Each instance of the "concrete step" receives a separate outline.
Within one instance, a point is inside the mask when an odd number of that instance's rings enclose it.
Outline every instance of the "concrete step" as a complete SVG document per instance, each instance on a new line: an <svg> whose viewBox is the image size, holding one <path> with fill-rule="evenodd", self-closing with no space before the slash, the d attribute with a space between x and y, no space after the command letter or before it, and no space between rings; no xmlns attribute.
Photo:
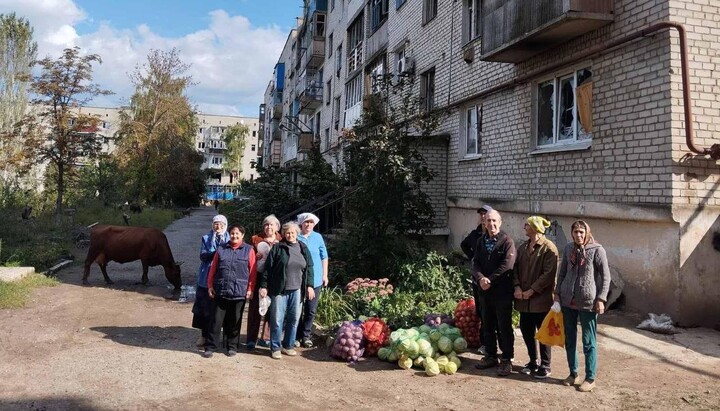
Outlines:
<svg viewBox="0 0 720 411"><path fill-rule="evenodd" d="M18 281L27 276L34 273L35 271L34 267L0 267L0 281L11 282Z"/></svg>

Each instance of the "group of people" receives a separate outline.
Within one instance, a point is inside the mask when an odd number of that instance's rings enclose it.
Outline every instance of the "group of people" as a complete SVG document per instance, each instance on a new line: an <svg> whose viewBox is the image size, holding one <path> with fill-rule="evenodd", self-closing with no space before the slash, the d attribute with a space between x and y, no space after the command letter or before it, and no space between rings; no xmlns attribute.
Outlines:
<svg viewBox="0 0 720 411"><path fill-rule="evenodd" d="M594 390L597 366L596 328L598 315L604 313L610 285L610 272L605 249L594 239L587 221L577 220L571 225L572 241L566 245L561 260L556 246L544 234L552 223L540 216L531 216L525 220L524 229L527 239L517 249L511 237L501 230L502 218L499 212L487 206L478 209L479 218L478 227L463 240L461 247L472 263L473 290L478 314L481 319L482 359L477 367L481 369L496 368L499 376L508 376L512 371L512 360L514 356L514 336L512 322L513 306L520 314L520 328L530 361L523 367L522 372L540 379L547 378L551 373L551 347L537 342L535 336L550 310L560 308L563 315L564 342L570 374L562 383L567 386L578 386L578 391L587 392ZM585 379L578 376L577 322L581 323L583 352L585 356Z"/></svg>
<svg viewBox="0 0 720 411"><path fill-rule="evenodd" d="M281 359L282 355L297 356L296 346L312 347L311 330L322 286L328 286L328 254L322 235L313 230L320 218L311 213L304 213L297 216L297 220L280 225L280 221L272 214L263 219L262 231L251 237L251 243L244 242L245 229L238 225L228 226L227 217L218 214L213 218L211 231L202 237L200 251L201 264L199 268L192 326L201 330L201 336L197 344L203 349L203 356L209 358L220 349L225 349L228 356L236 356L240 343L240 330L245 304L249 303L246 349L253 351L258 344L261 320L260 301L269 298L268 318L270 336L268 344L264 338L259 341L270 346L272 359ZM301 334L297 340L299 326Z"/></svg>

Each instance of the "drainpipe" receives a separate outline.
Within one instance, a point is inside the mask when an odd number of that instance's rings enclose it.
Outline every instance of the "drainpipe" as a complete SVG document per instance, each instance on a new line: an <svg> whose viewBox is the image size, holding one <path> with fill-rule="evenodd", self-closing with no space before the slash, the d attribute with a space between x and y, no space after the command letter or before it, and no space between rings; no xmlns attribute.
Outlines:
<svg viewBox="0 0 720 411"><path fill-rule="evenodd" d="M680 23L668 21L656 23L628 35L574 54L559 62L542 68L531 71L523 75L488 88L479 92L451 103L449 107L459 106L469 102L521 84L540 76L555 71L573 63L598 56L607 51L618 47L627 43L665 29L676 29L679 36L681 60L681 69L685 124L686 145L690 151L703 156L709 155L714 160L720 159L720 144L714 144L709 148L699 148L694 141L694 131L692 123L692 101L690 93L690 79L688 67L688 58L687 39L685 27Z"/></svg>

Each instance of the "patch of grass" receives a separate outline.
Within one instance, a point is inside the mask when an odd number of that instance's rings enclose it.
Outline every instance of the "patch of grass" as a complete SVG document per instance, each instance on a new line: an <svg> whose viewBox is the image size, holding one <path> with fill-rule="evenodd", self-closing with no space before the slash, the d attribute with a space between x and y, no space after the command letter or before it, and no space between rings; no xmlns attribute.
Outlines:
<svg viewBox="0 0 720 411"><path fill-rule="evenodd" d="M34 273L18 281L12 282L8 282L0 281L0 309L17 308L23 308L26 304L33 289L40 287L50 287L58 285L59 281L53 278L48 277L42 274Z"/></svg>
<svg viewBox="0 0 720 411"><path fill-rule="evenodd" d="M76 225L86 226L97 222L102 225L124 225L123 216L125 212L130 218L130 225L135 226L151 227L163 229L173 222L176 217L175 211L169 209L151 208L147 207L140 213L131 213L130 211L109 207L105 207L98 203L91 203L77 208L74 218Z"/></svg>

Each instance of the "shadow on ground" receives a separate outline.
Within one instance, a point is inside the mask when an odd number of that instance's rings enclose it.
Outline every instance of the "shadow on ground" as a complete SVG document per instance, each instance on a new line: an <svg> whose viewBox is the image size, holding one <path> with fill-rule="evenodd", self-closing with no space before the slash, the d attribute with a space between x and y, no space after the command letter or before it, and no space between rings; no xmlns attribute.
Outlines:
<svg viewBox="0 0 720 411"><path fill-rule="evenodd" d="M36 398L12 400L0 399L0 409L7 411L18 410L54 410L83 411L103 410L101 408L85 399L76 397L43 397Z"/></svg>
<svg viewBox="0 0 720 411"><path fill-rule="evenodd" d="M101 326L99 327L90 327L90 330L104 334L102 338L111 340L117 343L124 345L144 348L197 353L196 348L194 344L198 337L198 331L189 327L171 326L167 327L153 326L138 326L130 327L108 326Z"/></svg>

